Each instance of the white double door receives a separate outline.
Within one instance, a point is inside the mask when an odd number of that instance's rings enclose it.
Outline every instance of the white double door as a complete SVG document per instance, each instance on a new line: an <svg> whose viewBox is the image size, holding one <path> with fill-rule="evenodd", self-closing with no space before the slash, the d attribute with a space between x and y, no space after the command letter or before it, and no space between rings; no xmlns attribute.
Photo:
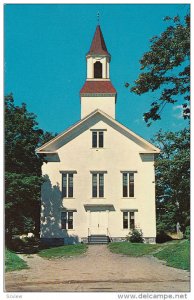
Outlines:
<svg viewBox="0 0 194 300"><path fill-rule="evenodd" d="M90 234L94 235L97 234L102 234L106 235L107 234L108 222L108 212L106 211L91 211L90 214Z"/></svg>

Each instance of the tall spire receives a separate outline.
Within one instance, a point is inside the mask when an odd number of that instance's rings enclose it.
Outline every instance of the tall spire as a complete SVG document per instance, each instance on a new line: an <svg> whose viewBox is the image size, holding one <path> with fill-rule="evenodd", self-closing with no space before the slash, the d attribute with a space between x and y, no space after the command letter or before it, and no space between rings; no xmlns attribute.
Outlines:
<svg viewBox="0 0 194 300"><path fill-rule="evenodd" d="M89 52L88 51L87 55L98 55L96 54L102 55L106 55L110 56L106 47L106 46L103 35L101 30L100 25L97 25L96 29L92 42Z"/></svg>

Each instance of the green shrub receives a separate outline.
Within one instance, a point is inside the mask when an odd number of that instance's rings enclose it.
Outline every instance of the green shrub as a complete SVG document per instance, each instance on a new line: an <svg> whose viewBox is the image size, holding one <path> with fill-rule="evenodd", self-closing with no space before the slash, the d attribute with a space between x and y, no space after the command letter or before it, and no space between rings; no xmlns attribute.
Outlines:
<svg viewBox="0 0 194 300"><path fill-rule="evenodd" d="M131 242L132 243L143 243L143 235L142 230L134 229L133 229L131 233L131 235L130 233L127 237L127 240Z"/></svg>
<svg viewBox="0 0 194 300"><path fill-rule="evenodd" d="M184 234L184 238L190 240L190 226L187 226Z"/></svg>

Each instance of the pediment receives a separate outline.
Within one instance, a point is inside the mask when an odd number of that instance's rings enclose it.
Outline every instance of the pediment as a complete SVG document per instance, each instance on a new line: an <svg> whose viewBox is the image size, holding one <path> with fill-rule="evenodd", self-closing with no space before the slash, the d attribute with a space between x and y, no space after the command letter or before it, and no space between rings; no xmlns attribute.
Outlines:
<svg viewBox="0 0 194 300"><path fill-rule="evenodd" d="M101 121L102 121L113 128L132 141L138 145L143 149L140 153L144 154L145 153L158 153L161 151L150 143L117 121L105 113L98 109L76 123L66 130L64 131L54 138L37 149L36 152L40 154L42 153L47 154L52 153L56 153L59 148L60 148L74 139L85 131L90 129L96 124Z"/></svg>

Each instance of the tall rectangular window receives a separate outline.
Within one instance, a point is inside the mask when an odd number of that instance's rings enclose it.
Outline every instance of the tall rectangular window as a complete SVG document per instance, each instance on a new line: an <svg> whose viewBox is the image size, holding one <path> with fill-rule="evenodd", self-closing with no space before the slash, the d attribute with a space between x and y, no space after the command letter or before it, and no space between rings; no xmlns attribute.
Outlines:
<svg viewBox="0 0 194 300"><path fill-rule="evenodd" d="M97 148L97 132L92 132L92 148Z"/></svg>
<svg viewBox="0 0 194 300"><path fill-rule="evenodd" d="M66 212L61 212L61 228L64 229L73 229L73 212L71 211L64 211Z"/></svg>
<svg viewBox="0 0 194 300"><path fill-rule="evenodd" d="M99 174L99 197L104 197L104 174Z"/></svg>
<svg viewBox="0 0 194 300"><path fill-rule="evenodd" d="M132 172L126 172L122 173L123 175L123 197L134 197L134 173Z"/></svg>
<svg viewBox="0 0 194 300"><path fill-rule="evenodd" d="M67 174L62 174L62 197L67 197Z"/></svg>
<svg viewBox="0 0 194 300"><path fill-rule="evenodd" d="M134 212L130 212L129 215L130 213L130 229L134 229L135 227L135 217Z"/></svg>
<svg viewBox="0 0 194 300"><path fill-rule="evenodd" d="M93 198L100 197L104 197L104 174L102 173L93 173L92 176L92 196Z"/></svg>
<svg viewBox="0 0 194 300"><path fill-rule="evenodd" d="M134 229L135 227L135 215L134 211L124 211L123 214L123 229Z"/></svg>
<svg viewBox="0 0 194 300"><path fill-rule="evenodd" d="M134 197L134 173L129 173L129 197Z"/></svg>
<svg viewBox="0 0 194 300"><path fill-rule="evenodd" d="M73 196L73 173L62 173L62 197L72 198Z"/></svg>
<svg viewBox="0 0 194 300"><path fill-rule="evenodd" d="M104 146L104 132L102 131L92 131L92 148L103 148Z"/></svg>
<svg viewBox="0 0 194 300"><path fill-rule="evenodd" d="M97 174L92 174L92 197L97 197Z"/></svg>
<svg viewBox="0 0 194 300"><path fill-rule="evenodd" d="M67 229L66 222L67 224L67 212L61 212L61 228L63 229Z"/></svg>
<svg viewBox="0 0 194 300"><path fill-rule="evenodd" d="M103 143L104 145L103 140L103 132L99 132L99 148L103 148Z"/></svg>
<svg viewBox="0 0 194 300"><path fill-rule="evenodd" d="M123 229L127 229L128 227L128 212L123 212Z"/></svg>
<svg viewBox="0 0 194 300"><path fill-rule="evenodd" d="M128 174L127 173L123 173L123 197L128 197Z"/></svg>
<svg viewBox="0 0 194 300"><path fill-rule="evenodd" d="M68 212L68 229L73 229L73 212Z"/></svg>
<svg viewBox="0 0 194 300"><path fill-rule="evenodd" d="M71 174L68 174L68 197L73 197L73 174L69 173Z"/></svg>

